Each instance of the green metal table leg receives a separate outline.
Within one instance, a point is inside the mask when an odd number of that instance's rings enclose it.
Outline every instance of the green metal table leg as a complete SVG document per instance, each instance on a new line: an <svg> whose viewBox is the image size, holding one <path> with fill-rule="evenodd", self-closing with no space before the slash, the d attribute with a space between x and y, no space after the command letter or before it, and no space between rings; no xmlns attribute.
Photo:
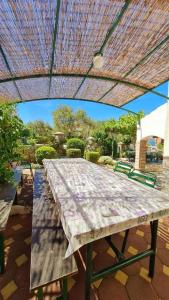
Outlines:
<svg viewBox="0 0 169 300"><path fill-rule="evenodd" d="M156 248L157 236L158 224L158 220L156 220L150 223L151 229L151 250L153 250L153 254L150 255L149 270L149 275L152 279L154 275L155 264Z"/></svg>
<svg viewBox="0 0 169 300"><path fill-rule="evenodd" d="M2 233L0 233L0 274L3 274L4 272L5 267L4 256L4 237Z"/></svg>
<svg viewBox="0 0 169 300"><path fill-rule="evenodd" d="M62 279L63 287L63 300L67 300L68 289L67 284L67 277L65 277Z"/></svg>
<svg viewBox="0 0 169 300"><path fill-rule="evenodd" d="M43 300L43 288L41 287L39 288L38 289L38 293L37 294L38 300Z"/></svg>
<svg viewBox="0 0 169 300"><path fill-rule="evenodd" d="M90 293L91 289L92 275L93 270L92 261L92 243L88 244L87 243L86 258L86 270L85 287L85 300L90 300Z"/></svg>
<svg viewBox="0 0 169 300"><path fill-rule="evenodd" d="M124 236L122 247L121 252L124 253L127 241L129 232L129 230L128 228L125 232L125 238Z"/></svg>

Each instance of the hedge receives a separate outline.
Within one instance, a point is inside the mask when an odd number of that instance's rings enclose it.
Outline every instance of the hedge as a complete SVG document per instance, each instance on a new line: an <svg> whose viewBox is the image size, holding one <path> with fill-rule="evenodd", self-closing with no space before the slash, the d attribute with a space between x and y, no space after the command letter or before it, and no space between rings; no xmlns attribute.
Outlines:
<svg viewBox="0 0 169 300"><path fill-rule="evenodd" d="M46 159L50 159L58 157L57 156L57 154L54 148L49 146L42 146L38 148L35 153L37 162L40 164L42 164L42 160L46 158Z"/></svg>
<svg viewBox="0 0 169 300"><path fill-rule="evenodd" d="M67 143L67 149L80 149L82 154L83 154L85 146L85 142L82 140L78 138L72 138L68 140Z"/></svg>
<svg viewBox="0 0 169 300"><path fill-rule="evenodd" d="M100 156L99 152L95 152L89 151L85 153L85 156L86 160L91 161L89 162L97 163Z"/></svg>
<svg viewBox="0 0 169 300"><path fill-rule="evenodd" d="M81 157L81 149L67 149L66 152L67 157L70 158L77 158Z"/></svg>

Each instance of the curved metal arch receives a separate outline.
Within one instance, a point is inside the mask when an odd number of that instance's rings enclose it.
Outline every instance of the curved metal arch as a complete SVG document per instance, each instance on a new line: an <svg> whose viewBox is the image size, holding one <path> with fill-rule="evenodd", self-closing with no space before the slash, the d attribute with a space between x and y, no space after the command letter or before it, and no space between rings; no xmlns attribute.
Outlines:
<svg viewBox="0 0 169 300"><path fill-rule="evenodd" d="M16 104L21 104L21 103L23 104L27 102L39 101L46 100L69 100L80 101L96 103L102 105L110 106L115 108L118 109L122 110L126 112L131 113L138 116L139 118L139 114L130 110L129 110L125 108L119 107L112 104L102 102L98 102L94 100L90 100L89 98L89 100L81 98L76 98L78 99L72 98L65 97L67 98L60 97L54 98L56 97L51 97L49 98L45 98L29 99L24 101L10 102L9 105Z"/></svg>
<svg viewBox="0 0 169 300"><path fill-rule="evenodd" d="M153 90L153 89L146 88L145 86L141 86L136 84L132 82L126 81L122 79L120 79L104 76L106 77L102 76L92 75L90 74L86 77L88 78L100 80L105 80L113 82L115 82L127 85L134 88L145 91L145 92L149 92L153 94L157 95L168 100L169 100L169 97L165 95ZM25 76L22 76L10 78L0 80L0 83L5 83L5 82L22 80L29 79L37 78L50 77L62 77L62 76L67 77L77 77L81 78L84 77L84 74L74 73L60 73L54 74L50 75L52 74L46 73L48 74L37 74ZM160 85L164 83L163 81Z"/></svg>

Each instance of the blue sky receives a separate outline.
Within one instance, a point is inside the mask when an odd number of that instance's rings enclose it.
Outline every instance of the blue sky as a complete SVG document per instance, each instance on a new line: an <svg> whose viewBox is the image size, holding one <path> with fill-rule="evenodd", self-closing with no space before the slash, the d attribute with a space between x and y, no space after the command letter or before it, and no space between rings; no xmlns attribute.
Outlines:
<svg viewBox="0 0 169 300"><path fill-rule="evenodd" d="M21 104L18 104L18 111L19 115L24 122L27 123L30 121L38 120L40 119L53 125L52 115L52 111L54 111L59 105L63 104L71 106L75 110L80 109L84 109L90 117L96 120L105 120L111 118L117 119L123 114L125 114L125 112L119 109L113 108L113 107L91 102L74 100L55 100L54 99L50 100L34 101ZM146 95L140 97L126 105L124 107L135 112L142 110L147 114L159 106L165 103L166 101L165 99L155 95L151 93L147 93ZM163 94L167 95L167 83L166 83L155 89Z"/></svg>

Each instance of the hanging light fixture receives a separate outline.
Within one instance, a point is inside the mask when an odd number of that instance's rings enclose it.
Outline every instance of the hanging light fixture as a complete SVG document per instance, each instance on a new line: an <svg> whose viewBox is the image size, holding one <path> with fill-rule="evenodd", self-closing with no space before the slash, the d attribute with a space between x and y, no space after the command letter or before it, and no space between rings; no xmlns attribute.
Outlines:
<svg viewBox="0 0 169 300"><path fill-rule="evenodd" d="M104 60L103 55L102 53L96 53L93 58L93 63L94 67L98 69L102 68L104 64Z"/></svg>

